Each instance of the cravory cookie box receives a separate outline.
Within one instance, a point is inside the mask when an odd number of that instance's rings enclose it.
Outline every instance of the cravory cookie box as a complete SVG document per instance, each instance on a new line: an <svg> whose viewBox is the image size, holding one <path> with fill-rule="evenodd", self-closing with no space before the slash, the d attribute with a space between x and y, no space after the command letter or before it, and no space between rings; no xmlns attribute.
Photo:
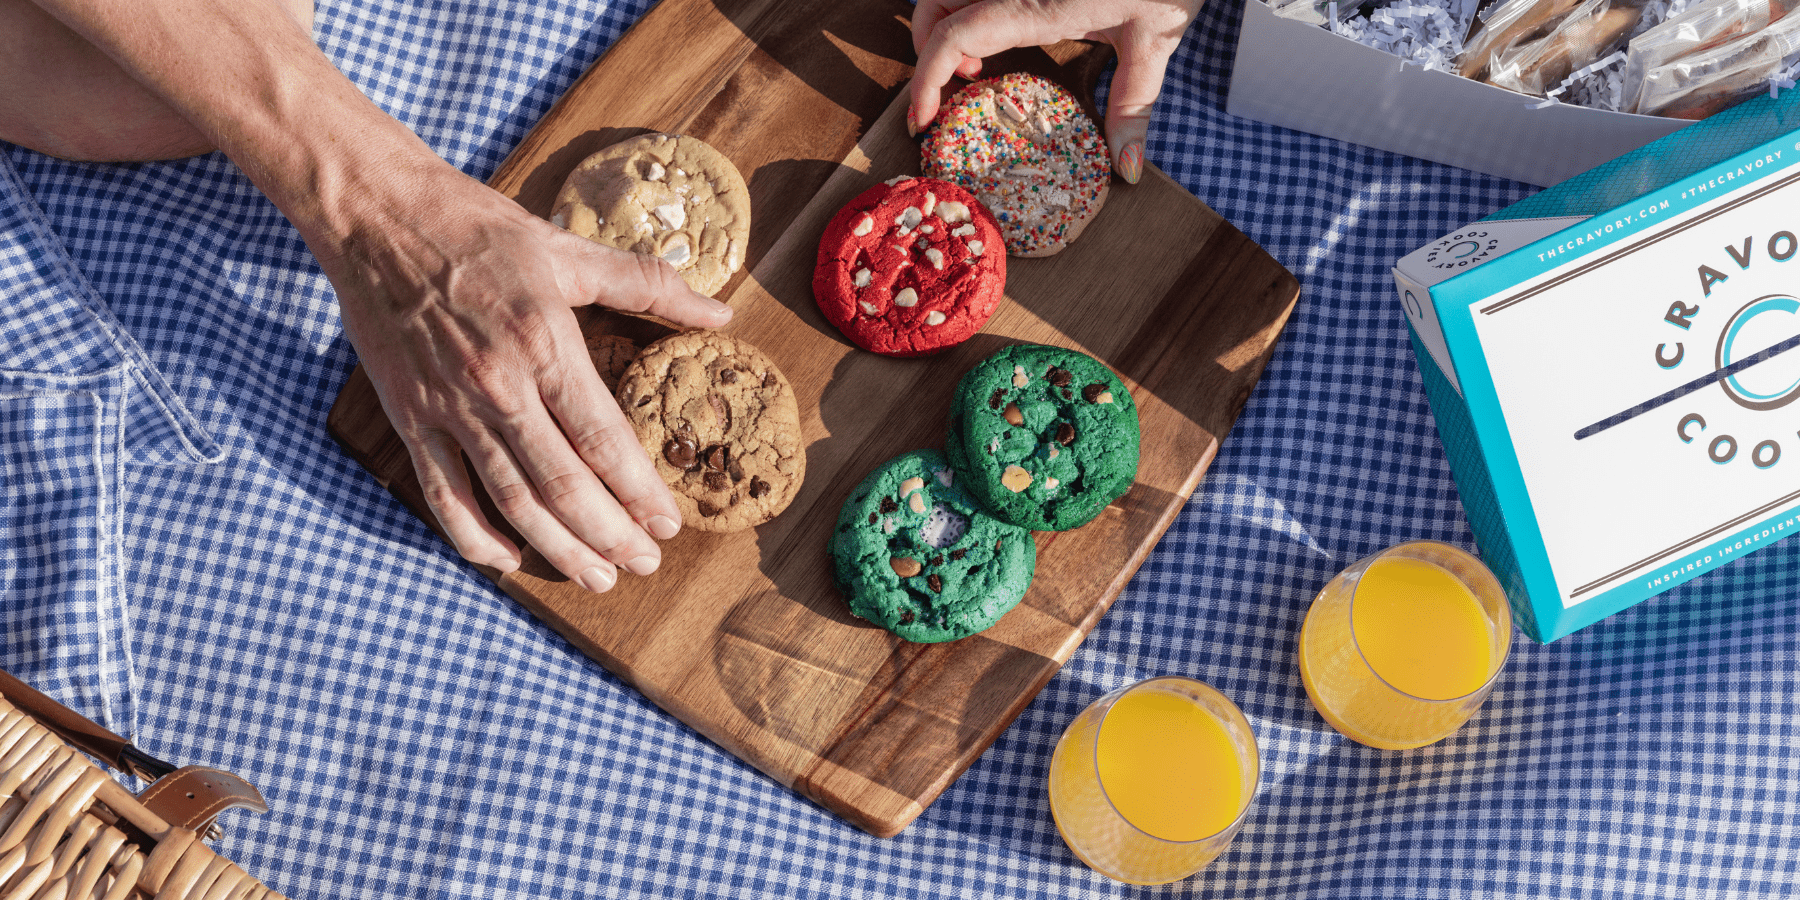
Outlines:
<svg viewBox="0 0 1800 900"><path fill-rule="evenodd" d="M1753 99L1446 235L1398 261L1394 274L1430 405L1479 551L1505 587L1522 631L1542 642L1556 639L1800 532L1800 95ZM1708 596L1729 602L1729 581Z"/></svg>
<svg viewBox="0 0 1800 900"><path fill-rule="evenodd" d="M1277 16L1263 0L1242 0L1245 9L1227 101L1227 111L1234 115L1538 185L1550 186L1692 123L1684 120L1618 113L1543 101L1442 71L1427 70L1314 25Z"/></svg>

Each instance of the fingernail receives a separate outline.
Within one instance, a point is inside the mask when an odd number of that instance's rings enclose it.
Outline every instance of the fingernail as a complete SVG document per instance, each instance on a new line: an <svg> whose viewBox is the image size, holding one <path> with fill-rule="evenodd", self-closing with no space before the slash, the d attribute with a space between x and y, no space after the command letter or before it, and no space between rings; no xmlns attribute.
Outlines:
<svg viewBox="0 0 1800 900"><path fill-rule="evenodd" d="M608 572L597 566L586 569L578 576L577 581L585 589L594 593L602 593L608 591L616 582L616 574Z"/></svg>
<svg viewBox="0 0 1800 900"><path fill-rule="evenodd" d="M660 565L660 558L647 555L635 558L624 565L629 572L639 576L646 576L654 573Z"/></svg>
<svg viewBox="0 0 1800 900"><path fill-rule="evenodd" d="M1119 175L1129 184L1138 184L1142 174L1142 159L1143 147L1142 142L1134 140L1126 144L1120 152L1116 168Z"/></svg>
<svg viewBox="0 0 1800 900"><path fill-rule="evenodd" d="M906 125L909 137L917 137L919 129L917 122L915 110L909 104L906 120Z"/></svg>
<svg viewBox="0 0 1800 900"><path fill-rule="evenodd" d="M659 515L651 518L644 523L646 530L654 537L659 540L667 540L673 538L679 531L679 524L668 517Z"/></svg>

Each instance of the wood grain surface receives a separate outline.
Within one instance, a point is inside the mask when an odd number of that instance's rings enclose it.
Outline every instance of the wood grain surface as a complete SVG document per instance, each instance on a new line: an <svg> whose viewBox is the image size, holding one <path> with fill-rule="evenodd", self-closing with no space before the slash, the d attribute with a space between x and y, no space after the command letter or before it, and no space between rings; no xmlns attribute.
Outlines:
<svg viewBox="0 0 1800 900"><path fill-rule="evenodd" d="M692 134L714 145L741 169L751 189L753 222L746 265L719 294L737 313L728 330L776 359L797 390L807 451L807 480L784 515L752 531L721 535L687 531L665 544L662 570L599 595L584 592L530 551L521 570L496 579L504 590L579 648L720 746L871 833L890 837L905 828L993 742L1064 663L1109 607L1190 496L1255 384L1299 292L1294 276L1179 185L1148 165L1138 186L1115 182L1104 210L1076 244L1053 258L1009 260L1007 299L980 335L940 356L900 361L856 350L822 318L809 284L823 225L842 204L876 181L919 171L918 145L904 133L904 88L912 57L904 0L663 0L573 86L492 178L493 186L545 217L564 177L583 156L645 130ZM1004 345L1024 340L1088 351L1119 372L1140 407L1143 459L1134 488L1086 527L1058 534L1040 533L1037 575L1026 600L985 633L942 645L912 645L850 615L831 583L826 548L839 506L862 476L898 452L941 445L953 387L963 371ZM351 455L434 528L405 452L359 367L332 409L327 427ZM1071 42L990 59L987 72L1027 70L1054 77L1090 100L1108 51ZM583 329L647 341L669 331L658 322L584 309Z"/></svg>

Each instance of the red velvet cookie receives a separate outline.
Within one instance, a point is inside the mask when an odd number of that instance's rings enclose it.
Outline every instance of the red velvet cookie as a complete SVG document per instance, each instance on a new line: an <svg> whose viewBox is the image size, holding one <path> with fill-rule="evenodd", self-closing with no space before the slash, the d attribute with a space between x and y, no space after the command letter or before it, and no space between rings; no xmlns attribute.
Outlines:
<svg viewBox="0 0 1800 900"><path fill-rule="evenodd" d="M1007 252L995 218L970 193L948 182L922 178L909 178L871 187L842 208L827 226L820 246L813 284L816 301L827 319L859 347L888 356L909 357L931 354L959 343L980 330L1003 297Z"/></svg>

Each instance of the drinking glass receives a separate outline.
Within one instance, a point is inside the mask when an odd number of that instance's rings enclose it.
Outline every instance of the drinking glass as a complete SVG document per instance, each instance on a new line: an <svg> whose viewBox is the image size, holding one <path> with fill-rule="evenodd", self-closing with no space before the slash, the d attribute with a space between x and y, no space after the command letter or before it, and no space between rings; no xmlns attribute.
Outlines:
<svg viewBox="0 0 1800 900"><path fill-rule="evenodd" d="M1458 730L1487 699L1509 653L1512 640L1512 615L1507 599L1495 576L1474 556L1456 547L1433 541L1409 541L1363 559L1338 574L1315 597L1301 629L1298 655L1303 684L1315 708L1337 731L1362 744L1383 749L1407 749L1435 743Z"/></svg>
<svg viewBox="0 0 1800 900"><path fill-rule="evenodd" d="M1100 697L1071 722L1057 744L1050 767L1049 794L1053 817L1068 846L1089 867L1115 880L1136 884L1164 884L1193 875L1226 849L1242 825L1258 784L1260 762L1254 734L1242 711L1219 692L1198 680L1165 675L1129 685Z"/></svg>

